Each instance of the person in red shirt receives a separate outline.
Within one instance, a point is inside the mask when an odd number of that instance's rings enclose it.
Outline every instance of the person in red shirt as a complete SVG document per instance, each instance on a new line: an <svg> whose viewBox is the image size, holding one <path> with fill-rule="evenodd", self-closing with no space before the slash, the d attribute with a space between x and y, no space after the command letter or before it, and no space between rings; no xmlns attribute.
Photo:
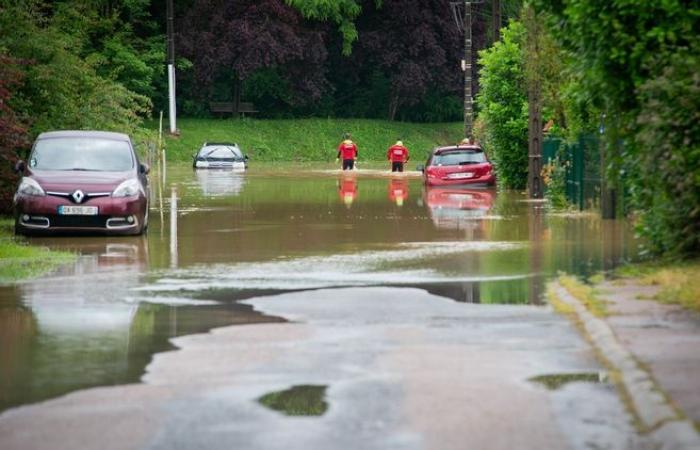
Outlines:
<svg viewBox="0 0 700 450"><path fill-rule="evenodd" d="M356 145L351 139L350 132L343 135L344 140L339 144L337 158L338 159L342 157L342 170L351 170L355 167L355 162L357 159L358 154L358 150Z"/></svg>
<svg viewBox="0 0 700 450"><path fill-rule="evenodd" d="M388 149L387 154L387 159L391 161L392 167L392 172L403 172L403 167L405 163L409 160L409 153L407 148L403 144L399 138L395 144Z"/></svg>

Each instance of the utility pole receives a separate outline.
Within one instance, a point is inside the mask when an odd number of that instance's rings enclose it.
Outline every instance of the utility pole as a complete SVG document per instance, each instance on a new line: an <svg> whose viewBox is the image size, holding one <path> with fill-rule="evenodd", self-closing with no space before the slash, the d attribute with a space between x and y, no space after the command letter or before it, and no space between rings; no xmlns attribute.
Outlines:
<svg viewBox="0 0 700 450"><path fill-rule="evenodd" d="M175 57L174 34L174 11L173 0L166 0L167 30L167 57L168 79L168 87L169 109L168 111L170 134L178 134L176 122L175 79Z"/></svg>
<svg viewBox="0 0 700 450"><path fill-rule="evenodd" d="M469 0L464 0L464 11L463 18L464 22L463 26L464 32L464 49L465 51L464 58L464 138L471 138L473 130L473 110L472 87L472 26L471 3Z"/></svg>
<svg viewBox="0 0 700 450"><path fill-rule="evenodd" d="M501 17L501 0L492 0L492 9L493 31L493 43L498 42L500 39Z"/></svg>
<svg viewBox="0 0 700 450"><path fill-rule="evenodd" d="M539 18L533 6L529 4L525 19L527 23L528 32L527 46L529 54L527 58L529 67L526 68L528 79L528 196L533 199L543 199L543 182L541 177L542 165L542 144L543 138L541 84L541 76L539 72L540 54L540 41L539 37L540 29L538 22Z"/></svg>

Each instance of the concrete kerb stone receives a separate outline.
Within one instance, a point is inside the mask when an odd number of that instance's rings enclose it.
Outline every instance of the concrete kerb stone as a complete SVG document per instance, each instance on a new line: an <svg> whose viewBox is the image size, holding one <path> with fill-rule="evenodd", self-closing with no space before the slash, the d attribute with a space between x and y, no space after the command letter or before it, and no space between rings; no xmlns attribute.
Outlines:
<svg viewBox="0 0 700 450"><path fill-rule="evenodd" d="M620 342L606 321L595 316L560 283L554 281L553 290L558 299L573 309L583 329L600 356L609 367L620 374L620 382L630 401L630 405L646 432L650 432L653 439L659 443L659 450L700 450L700 436L691 422L681 416L668 401L666 396L655 382L651 374L637 362L635 358Z"/></svg>

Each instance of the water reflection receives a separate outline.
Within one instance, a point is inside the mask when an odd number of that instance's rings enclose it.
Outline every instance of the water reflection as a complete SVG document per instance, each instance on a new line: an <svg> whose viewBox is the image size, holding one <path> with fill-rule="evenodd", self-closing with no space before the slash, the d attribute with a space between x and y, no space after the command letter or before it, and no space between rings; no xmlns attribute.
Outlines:
<svg viewBox="0 0 700 450"><path fill-rule="evenodd" d="M583 382L590 383L604 383L608 382L608 375L604 372L585 372L581 373L570 373L552 374L537 376L529 379L529 381L540 384L550 390L557 390L569 383Z"/></svg>
<svg viewBox="0 0 700 450"><path fill-rule="evenodd" d="M436 227L440 228L465 230L477 228L481 225L478 219L484 219L493 206L496 193L492 190L480 190L461 188L439 187L424 187L423 202L428 207L431 218Z"/></svg>
<svg viewBox="0 0 700 450"><path fill-rule="evenodd" d="M245 170L223 169L194 169L196 180L200 187L204 197L211 197L232 196L239 195L242 191L246 183Z"/></svg>
<svg viewBox="0 0 700 450"><path fill-rule="evenodd" d="M261 404L269 408L283 413L290 416L321 416L327 411L328 405L324 398L327 386L321 385L298 385L286 390L273 392L266 394L258 399Z"/></svg>
<svg viewBox="0 0 700 450"><path fill-rule="evenodd" d="M211 298L205 293L198 298L184 298L175 294L167 296L150 295L147 299L135 298L132 288L140 284L148 263L148 246L145 237L133 238L72 238L57 240L57 247L82 253L76 263L48 279L32 283L0 287L0 409L50 398L81 388L138 381L154 353L170 349L168 338L207 331L212 328L240 323L279 322L283 319L263 315L253 310L252 306L238 304L239 298L250 298L250 293ZM47 238L34 241L48 242Z"/></svg>
<svg viewBox="0 0 700 450"><path fill-rule="evenodd" d="M409 194L409 183L407 179L403 178L390 178L388 186L388 197L390 201L400 207L408 200Z"/></svg>
<svg viewBox="0 0 700 450"><path fill-rule="evenodd" d="M350 208L357 197L358 191L358 187L357 180L355 176L351 174L347 174L340 178L337 185L340 199L347 208Z"/></svg>
<svg viewBox="0 0 700 450"><path fill-rule="evenodd" d="M539 205L526 202L520 193L473 189L423 188L420 179L378 174L320 172L298 167L255 167L244 175L225 171L194 172L186 165L168 167L169 184L160 191L158 205L165 214L152 213L149 236L136 238L34 238L30 243L80 253L77 262L52 277L15 286L0 287L0 408L49 398L78 388L138 380L153 353L169 348L168 338L232 324L282 320L261 315L237 301L242 299L304 289L345 286L411 286L460 302L493 304L541 302L543 284L560 270L585 276L635 257L636 247L629 225L622 221L602 221L595 215L559 215L548 213ZM170 232L167 201L172 187L177 188L177 228ZM177 237L176 268L171 269L170 241ZM410 191L422 193L421 198L410 201ZM364 189L358 202L358 184Z"/></svg>

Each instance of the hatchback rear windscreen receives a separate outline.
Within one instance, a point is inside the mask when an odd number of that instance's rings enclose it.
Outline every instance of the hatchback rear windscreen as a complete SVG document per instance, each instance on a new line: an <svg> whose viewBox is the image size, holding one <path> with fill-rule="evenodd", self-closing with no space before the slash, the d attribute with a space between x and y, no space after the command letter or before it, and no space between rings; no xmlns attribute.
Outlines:
<svg viewBox="0 0 700 450"><path fill-rule="evenodd" d="M135 165L131 148L127 142L123 141L90 137L71 137L69 138L53 138L37 140L29 162L31 168L37 170L53 170L110 171L118 172L131 170Z"/></svg>
<svg viewBox="0 0 700 450"><path fill-rule="evenodd" d="M243 157L240 151L237 147L227 146L208 146L200 150L199 157L217 159L242 159Z"/></svg>
<svg viewBox="0 0 700 450"><path fill-rule="evenodd" d="M474 164L487 162L484 152L448 152L434 155L431 165L441 165L445 166L458 165Z"/></svg>

